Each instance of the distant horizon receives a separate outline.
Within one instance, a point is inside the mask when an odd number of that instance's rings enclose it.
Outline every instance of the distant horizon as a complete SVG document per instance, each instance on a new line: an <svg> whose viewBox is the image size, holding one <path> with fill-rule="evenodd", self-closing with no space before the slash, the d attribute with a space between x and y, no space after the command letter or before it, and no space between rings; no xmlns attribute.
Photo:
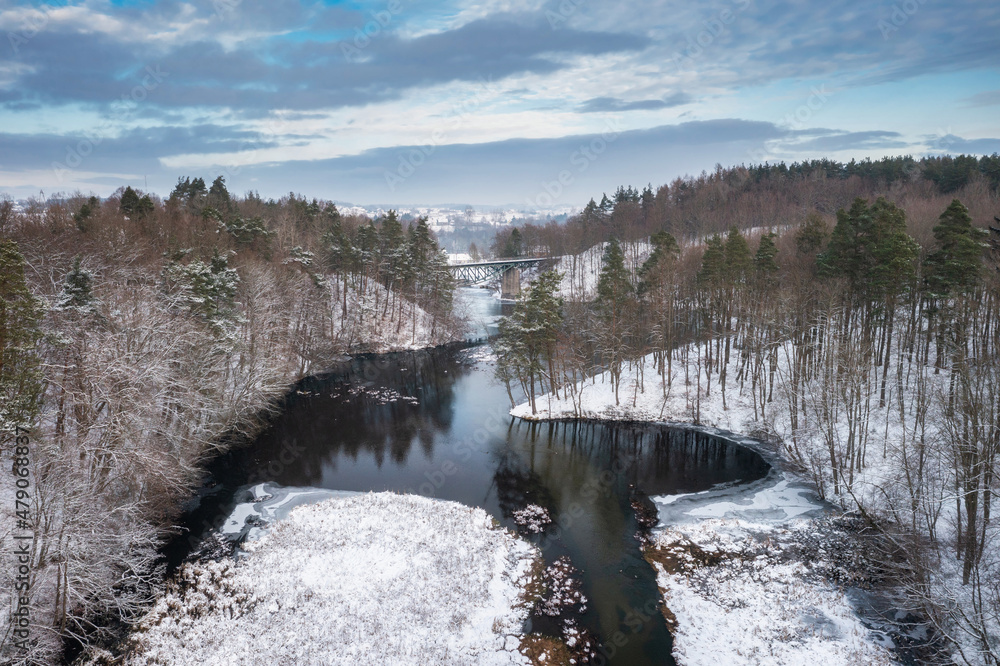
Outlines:
<svg viewBox="0 0 1000 666"><path fill-rule="evenodd" d="M517 203L442 202L420 203L406 202L388 203L384 202L366 203L314 195L307 191L288 191L275 195L265 195L253 189L242 192L233 190L227 182L227 188L232 196L242 198L253 192L265 200L279 201L290 194L309 200L313 199L332 203L341 207L389 210L418 209L436 209L456 211L471 207L482 215L496 212L543 213L551 216L565 214L582 210L592 200L597 201L604 195L611 197L619 187L632 187L641 191L646 186L652 187L653 191L678 179L695 179L709 171L703 170L697 174L687 173L659 183L649 183L640 186L633 183L619 183L591 195L582 203L562 202L548 206L536 206L529 208ZM0 186L0 196L7 195L20 202L36 199L41 193L45 201L71 199L77 197L97 196L101 200L108 200L120 189L128 187L156 197L163 201L168 199L176 184L176 179L167 192L148 190L130 183L124 184L107 194L101 194L91 191L39 193L30 196L14 197ZM970 156L978 158L995 156L999 152L989 153L949 153L930 155L905 155L900 157L910 157L917 161L927 158L956 158L962 156ZM734 169L744 167L784 164L790 166L810 160L775 160L756 165L741 163L726 165L716 164L724 169ZM223 174L205 175L193 173L176 178L203 178L207 185ZM833 160L842 164L870 159L875 162L891 157L866 158L849 158L843 161ZM822 160L831 158L819 157L813 159Z"/></svg>

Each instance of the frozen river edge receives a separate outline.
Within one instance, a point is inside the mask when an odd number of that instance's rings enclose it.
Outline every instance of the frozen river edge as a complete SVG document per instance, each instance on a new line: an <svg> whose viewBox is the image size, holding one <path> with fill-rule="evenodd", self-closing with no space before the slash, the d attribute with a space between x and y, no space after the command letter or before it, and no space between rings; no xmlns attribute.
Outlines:
<svg viewBox="0 0 1000 666"><path fill-rule="evenodd" d="M728 664L896 664L893 638L857 613L857 592L868 585L864 572L865 562L852 522L817 497L811 484L801 480L759 442L712 428L701 429L758 452L773 466L766 478L749 484L716 488L699 494L653 497L660 520L647 539L644 550L654 568L674 637L674 657L681 666Z"/></svg>
<svg viewBox="0 0 1000 666"><path fill-rule="evenodd" d="M894 638L899 628L879 617L883 603L863 590L871 586L863 579L865 560L851 522L832 505L819 498L812 484L798 475L767 443L719 428L657 418L636 418L629 410L595 409L581 419L562 411L543 409L533 416L527 403L510 410L512 415L528 421L561 421L632 422L694 429L756 452L772 467L768 476L752 483L720 486L700 493L651 497L657 513L655 526L644 536L644 556L656 571L662 602L659 611L665 615L673 637L673 656L679 666L715 666L719 664L784 666L816 664L850 666L861 663L877 665L898 663Z"/></svg>

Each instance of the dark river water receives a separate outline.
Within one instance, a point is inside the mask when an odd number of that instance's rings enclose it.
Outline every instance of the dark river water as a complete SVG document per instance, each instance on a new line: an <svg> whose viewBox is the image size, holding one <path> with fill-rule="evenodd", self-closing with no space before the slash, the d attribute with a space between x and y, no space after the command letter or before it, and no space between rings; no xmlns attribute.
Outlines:
<svg viewBox="0 0 1000 666"><path fill-rule="evenodd" d="M505 388L493 382L491 365L475 361L488 347L464 350L439 350L356 358L332 370L328 375L303 381L265 432L251 446L230 452L212 465L205 486L182 520L190 535L177 541L168 555L176 564L207 531L218 528L237 503L248 500L248 486L262 482L336 490L412 492L484 508L508 528L516 529L511 513L532 502L548 509L554 522L544 534L528 536L541 546L547 563L565 555L581 573L582 592L590 599L585 612L575 617L601 644L596 664L672 664L670 636L663 618L655 609L658 596L654 571L641 556L636 517L629 503L633 487L649 495L700 492L721 483L755 480L764 476L769 466L756 454L694 430L625 424L567 423L532 424L511 418ZM474 320L489 325L500 312L498 303L482 290L461 290ZM531 629L554 634L555 630L546 617L535 617Z"/></svg>

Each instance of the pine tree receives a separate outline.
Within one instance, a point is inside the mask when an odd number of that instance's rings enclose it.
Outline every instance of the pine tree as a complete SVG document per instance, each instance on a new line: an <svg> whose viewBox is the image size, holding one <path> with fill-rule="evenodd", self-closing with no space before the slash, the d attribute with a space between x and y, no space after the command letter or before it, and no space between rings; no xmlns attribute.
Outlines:
<svg viewBox="0 0 1000 666"><path fill-rule="evenodd" d="M826 249L817 259L821 275L832 277L844 277L855 291L862 283L866 268L864 241L867 231L872 225L871 215L866 200L859 197L855 199L849 211L840 208L837 213L837 221Z"/></svg>
<svg viewBox="0 0 1000 666"><path fill-rule="evenodd" d="M614 207L612 200L608 198L605 192L602 197L599 207L601 213L605 218L610 217Z"/></svg>
<svg viewBox="0 0 1000 666"><path fill-rule="evenodd" d="M933 230L937 248L925 260L926 281L930 293L935 297L943 298L955 292L968 293L978 285L982 272L982 258L987 247L985 231L972 226L972 220L967 208L956 198L941 215L939 223Z"/></svg>
<svg viewBox="0 0 1000 666"><path fill-rule="evenodd" d="M706 246L702 261L702 265L698 273L697 278L699 283L709 288L721 286L725 275L725 251L723 241L719 234L715 234L706 241Z"/></svg>
<svg viewBox="0 0 1000 666"><path fill-rule="evenodd" d="M643 264L639 271L639 281L638 291L640 295L654 290L663 279L663 270L679 256L680 248L675 238L666 231L659 231L650 238L653 249L648 258Z"/></svg>
<svg viewBox="0 0 1000 666"><path fill-rule="evenodd" d="M754 265L758 275L763 276L773 275L778 271L779 267L776 261L778 250L774 242L775 233L769 233L762 236L759 243L758 249L754 257Z"/></svg>
<svg viewBox="0 0 1000 666"><path fill-rule="evenodd" d="M523 239L521 231L515 227L511 231L508 243L506 249L505 257L515 258L520 257L523 251Z"/></svg>
<svg viewBox="0 0 1000 666"><path fill-rule="evenodd" d="M558 334L562 324L562 299L556 296L562 276L554 271L547 271L536 278L522 293L511 314L502 318L499 323L499 335L495 347L497 355L496 377L505 383L513 405L510 383L516 378L529 398L533 413L537 412L536 398L537 392L536 386L544 386L544 379L547 371L550 391L555 389L555 364Z"/></svg>
<svg viewBox="0 0 1000 666"><path fill-rule="evenodd" d="M382 218L379 233L379 271L383 279L384 284L388 289L395 281L403 258L404 248L404 235L402 227L395 210L391 210Z"/></svg>
<svg viewBox="0 0 1000 666"><path fill-rule="evenodd" d="M42 315L40 303L31 294L24 276L25 261L16 243L10 240L0 241L0 432L7 434L16 426L31 427L38 412L38 401L42 385L39 359L35 350L42 337L40 321Z"/></svg>
<svg viewBox="0 0 1000 666"><path fill-rule="evenodd" d="M213 182L208 192L207 199L207 204L222 211L230 212L232 208L232 200L225 183L225 179L221 174Z"/></svg>
<svg viewBox="0 0 1000 666"><path fill-rule="evenodd" d="M143 219L155 210L155 206L147 193L141 197L129 186L124 191L121 196L119 207L121 213L126 216L132 219Z"/></svg>
<svg viewBox="0 0 1000 666"><path fill-rule="evenodd" d="M597 287L597 302L603 309L618 309L634 291L627 268L625 267L624 256L620 243L617 239L613 239L607 243L602 258L602 268Z"/></svg>
<svg viewBox="0 0 1000 666"><path fill-rule="evenodd" d="M826 241L828 234L827 226L822 217L817 212L812 212L807 216L805 221L797 230L795 236L796 247L801 254L815 256L821 249Z"/></svg>
<svg viewBox="0 0 1000 666"><path fill-rule="evenodd" d="M373 274L377 268L377 256L379 241L379 233L374 224L370 223L360 227L357 231L354 254L360 264L359 271L362 275L362 289L367 278Z"/></svg>
<svg viewBox="0 0 1000 666"><path fill-rule="evenodd" d="M660 372L663 392L665 399L672 377L672 357L671 352L675 341L676 315L676 270L677 260L680 255L680 248L675 238L667 232L661 231L651 237L653 250L650 256L640 269L638 294L652 302L652 324L650 332L654 348L653 352Z"/></svg>
<svg viewBox="0 0 1000 666"><path fill-rule="evenodd" d="M737 228L733 227L729 231L724 244L724 253L723 274L729 284L744 283L753 265L753 257L746 239Z"/></svg>
<svg viewBox="0 0 1000 666"><path fill-rule="evenodd" d="M581 213L581 220L585 228L593 228L597 227L604 217L604 212L598 205L592 197Z"/></svg>
<svg viewBox="0 0 1000 666"><path fill-rule="evenodd" d="M63 308L72 307L79 308L88 306L92 300L91 286L92 282L92 273L81 268L81 258L78 254L74 259L73 267L67 274L65 279L62 293L59 302L59 307Z"/></svg>
<svg viewBox="0 0 1000 666"><path fill-rule="evenodd" d="M78 212L72 216L77 227L81 232L85 232L89 231L92 225L92 217L100 208L100 200L95 196L91 196L86 203L83 204Z"/></svg>
<svg viewBox="0 0 1000 666"><path fill-rule="evenodd" d="M225 229L239 245L251 245L266 255L269 251L270 240L277 233L268 229L267 223L261 216L255 216L251 218L244 218L239 215L223 220L223 216L218 211L211 207L205 207L202 212L204 218L213 218L221 222L221 227Z"/></svg>
<svg viewBox="0 0 1000 666"><path fill-rule="evenodd" d="M898 292L914 273L914 262L919 252L919 246L906 233L905 213L894 204L880 197L870 208L863 198L856 198L849 211L838 210L837 222L826 250L818 259L821 275L845 277L855 295L876 299L885 294Z"/></svg>
<svg viewBox="0 0 1000 666"><path fill-rule="evenodd" d="M164 270L168 290L178 293L183 304L208 324L213 331L223 337L228 336L233 325L239 318L239 313L236 307L235 298L240 280L238 272L228 266L228 256L220 253L216 247L209 262L195 261L185 265L173 260Z"/></svg>
<svg viewBox="0 0 1000 666"><path fill-rule="evenodd" d="M340 277L341 302L342 304L341 313L344 320L348 318L347 275L356 269L356 259L355 250L350 239L344 230L341 216L335 205L330 205L324 212L327 223L327 229L322 236L321 240L324 251L324 260L326 267Z"/></svg>
<svg viewBox="0 0 1000 666"><path fill-rule="evenodd" d="M596 306L599 320L602 324L597 334L598 344L610 371L615 392L616 404L620 404L619 397L619 389L622 366L626 357L631 318L634 302L634 289L624 262L624 255L618 239L613 239L606 245L602 259L602 269L598 280Z"/></svg>
<svg viewBox="0 0 1000 666"><path fill-rule="evenodd" d="M122 214L130 216L134 215L140 206L140 199L137 193L129 185L124 191L120 198L119 208Z"/></svg>
<svg viewBox="0 0 1000 666"><path fill-rule="evenodd" d="M870 253L865 276L873 297L877 299L885 299L890 305L894 304L896 295L910 287L915 273L915 263L920 251L919 245L906 232L906 219L905 212L894 204L881 197L870 208L873 222L865 249Z"/></svg>

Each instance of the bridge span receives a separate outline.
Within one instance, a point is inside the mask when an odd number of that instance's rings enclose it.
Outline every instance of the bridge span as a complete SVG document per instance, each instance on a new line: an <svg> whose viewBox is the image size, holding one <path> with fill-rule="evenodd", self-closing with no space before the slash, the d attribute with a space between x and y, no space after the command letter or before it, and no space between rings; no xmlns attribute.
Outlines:
<svg viewBox="0 0 1000 666"><path fill-rule="evenodd" d="M498 277L502 278L501 297L506 298L516 298L520 291L520 274L523 269L537 266L545 258L511 258L480 262L453 264L448 267L459 284L471 286L484 283Z"/></svg>

